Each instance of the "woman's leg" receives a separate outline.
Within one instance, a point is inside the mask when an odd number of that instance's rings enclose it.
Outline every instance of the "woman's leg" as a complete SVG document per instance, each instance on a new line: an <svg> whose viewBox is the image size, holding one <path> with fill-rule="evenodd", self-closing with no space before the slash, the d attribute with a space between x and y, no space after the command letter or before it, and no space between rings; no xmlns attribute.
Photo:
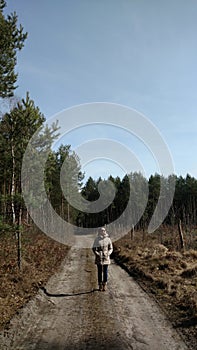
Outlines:
<svg viewBox="0 0 197 350"><path fill-rule="evenodd" d="M99 265L97 265L98 273L98 283L99 285L102 284L102 265L97 264Z"/></svg>
<svg viewBox="0 0 197 350"><path fill-rule="evenodd" d="M108 278L108 265L103 265L103 283L105 283L106 285Z"/></svg>

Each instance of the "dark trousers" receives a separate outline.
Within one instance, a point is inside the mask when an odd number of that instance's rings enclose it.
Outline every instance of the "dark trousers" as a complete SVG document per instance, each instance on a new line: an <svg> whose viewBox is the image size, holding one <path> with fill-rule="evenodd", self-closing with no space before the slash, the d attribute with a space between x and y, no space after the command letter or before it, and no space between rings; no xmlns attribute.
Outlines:
<svg viewBox="0 0 197 350"><path fill-rule="evenodd" d="M108 265L97 265L98 273L98 282L99 284L104 283L106 283L108 279Z"/></svg>

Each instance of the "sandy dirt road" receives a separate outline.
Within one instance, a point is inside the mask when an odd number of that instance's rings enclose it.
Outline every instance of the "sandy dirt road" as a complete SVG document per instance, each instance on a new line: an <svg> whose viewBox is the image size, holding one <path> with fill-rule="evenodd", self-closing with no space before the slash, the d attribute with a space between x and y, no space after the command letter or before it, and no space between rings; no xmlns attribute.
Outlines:
<svg viewBox="0 0 197 350"><path fill-rule="evenodd" d="M136 283L129 275L112 261L109 270L109 277L108 290L100 293L97 288L96 267L94 263L94 257L90 249L83 249L71 248L71 249L59 272L52 277L45 288L40 291L23 309L12 321L9 331L0 333L0 349L50 350L55 349L62 350L109 349L122 350L126 349L141 350L182 350L188 348L173 329L157 305Z"/></svg>

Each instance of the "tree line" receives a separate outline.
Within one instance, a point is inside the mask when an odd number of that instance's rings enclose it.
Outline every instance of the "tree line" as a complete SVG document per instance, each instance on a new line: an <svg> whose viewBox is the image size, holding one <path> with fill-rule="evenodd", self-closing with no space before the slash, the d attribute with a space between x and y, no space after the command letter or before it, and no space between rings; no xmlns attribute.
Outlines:
<svg viewBox="0 0 197 350"><path fill-rule="evenodd" d="M129 202L129 197L131 197L131 203L129 208L131 217L137 215L135 222L137 221L136 227L139 229L146 229L148 226L155 210L160 195L161 183L164 188L165 197L161 199L165 207L165 201L171 187L172 179L175 186L173 200L167 215L163 220L163 224L171 226L177 225L181 219L183 225L194 226L197 224L197 180L193 177L187 174L185 178L181 176L171 175L165 178L161 175L157 174L151 175L149 179L147 179L140 174L135 172L125 175L122 180L118 177L113 178L111 175L108 179L114 183L116 190L116 194L113 202L103 211L97 214L79 214L82 225L93 226L100 226L114 221L123 213ZM96 201L99 197L99 192L98 187L99 183L102 179L95 180L90 177L82 190L82 193L88 201Z"/></svg>
<svg viewBox="0 0 197 350"><path fill-rule="evenodd" d="M127 211L139 229L145 229L148 225L157 205L161 188L161 182L165 190L165 196L168 196L171 181L175 182L175 190L173 200L167 215L164 220L165 225L176 225L180 220L186 225L196 225L197 213L197 180L188 174L185 178L181 176L172 175L166 178L158 174L151 175L148 180L140 173L129 173L122 178L110 176L107 180L100 178L96 180L91 177L83 184L84 175L81 170L80 162L76 153L72 150L70 145L61 145L55 150L50 149L45 167L44 180L47 196L55 211L64 219L77 226L86 227L98 227L113 222ZM24 153L30 139L37 129L46 122L45 118L27 93L26 98L19 101L11 98L12 106L9 112L5 113L0 121L0 221L7 224L18 224L20 218L28 224L31 222L23 198L21 186L21 170ZM109 182L114 186L114 199L103 209L98 212L92 211L87 207L94 205L102 196L105 204L111 196ZM50 130L46 127L42 136L49 141L49 148L58 134L58 127L56 123ZM70 204L69 196L75 197L78 204L86 199L86 206L81 210ZM103 187L101 194L100 189L101 183ZM163 201L165 206L165 197Z"/></svg>

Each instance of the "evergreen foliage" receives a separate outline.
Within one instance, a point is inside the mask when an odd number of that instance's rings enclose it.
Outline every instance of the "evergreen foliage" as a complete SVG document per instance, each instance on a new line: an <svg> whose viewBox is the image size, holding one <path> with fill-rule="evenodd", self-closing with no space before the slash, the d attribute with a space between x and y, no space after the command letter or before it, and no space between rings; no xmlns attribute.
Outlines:
<svg viewBox="0 0 197 350"><path fill-rule="evenodd" d="M16 13L11 14L6 17L4 16L3 11L6 6L6 2L4 0L0 0L0 97L3 98L13 96L13 92L16 88L17 74L15 71L15 67L17 62L17 52L21 50L27 37L27 33L24 33L22 25L18 25L17 20L18 22L18 17Z"/></svg>

